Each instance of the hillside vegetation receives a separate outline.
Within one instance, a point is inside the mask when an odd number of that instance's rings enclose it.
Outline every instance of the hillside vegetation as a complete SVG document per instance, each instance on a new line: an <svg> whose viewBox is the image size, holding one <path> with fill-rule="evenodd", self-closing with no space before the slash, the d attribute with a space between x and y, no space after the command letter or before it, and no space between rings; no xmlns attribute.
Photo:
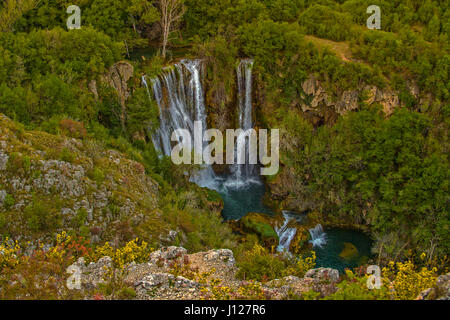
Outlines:
<svg viewBox="0 0 450 320"><path fill-rule="evenodd" d="M181 58L198 58L204 61L205 102L210 126L222 129L236 127L236 66L242 58L253 58L255 127L280 130L281 172L266 179L266 203L278 210L305 211L325 225L364 228L373 237L376 262L385 266L391 295L375 296L361 287L365 279L352 273L340 279L343 290L325 294L302 291L296 298L326 298L414 299L420 291L435 284L438 274L447 274L450 245L449 146L450 104L449 54L450 0L183 0L184 16L171 27L165 57L161 46L163 26L159 0L79 0L77 5L81 8L82 27L78 30L66 30L67 6L73 3L65 0L8 0L0 3L0 233L2 240L0 251L0 298L80 298L72 293L60 295L51 290L18 289L21 277L33 279L33 267L46 260L43 282L58 264L59 282L67 277L63 270L81 257L96 263L103 255L117 260L116 250L145 252L135 263L146 263L151 252L168 245L182 246L191 253L221 248L233 250L242 279L264 282L295 275L302 279L310 264L299 267L266 247L260 250L257 235L233 233L230 225L221 221L222 200L217 193L189 183L189 175L199 168L175 165L156 151L151 138L159 126L158 106L142 84L142 74L150 79ZM136 288L128 282L119 296L113 287L86 292L85 297L135 298ZM369 30L366 26L368 5L381 7L381 30ZM235 284L233 297L262 298L259 285L252 283L241 296ZM210 283L208 297L223 298L228 294ZM187 268L180 272L175 265L173 273L201 283ZM58 256L62 241L71 248ZM92 253L70 251L81 246ZM259 260L251 255L252 248L263 257ZM428 279L415 287L419 277ZM69 240L56 240L63 233ZM115 266L122 272L124 263Z"/></svg>

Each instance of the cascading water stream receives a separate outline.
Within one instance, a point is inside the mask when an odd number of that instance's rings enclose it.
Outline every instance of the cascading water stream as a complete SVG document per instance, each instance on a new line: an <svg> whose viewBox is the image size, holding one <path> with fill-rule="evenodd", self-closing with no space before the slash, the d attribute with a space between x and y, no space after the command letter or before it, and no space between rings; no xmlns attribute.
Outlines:
<svg viewBox="0 0 450 320"><path fill-rule="evenodd" d="M298 230L294 227L289 227L289 223L292 221L299 223L303 223L304 216L288 212L287 210L282 212L284 219L283 225L280 227L275 227L275 230L279 238L279 244L277 248L277 252L289 252L290 245L296 234Z"/></svg>
<svg viewBox="0 0 450 320"><path fill-rule="evenodd" d="M313 247L321 247L326 244L327 240L326 237L326 233L325 233L321 224L317 224L314 228L309 229L309 230L311 237L310 243L312 243Z"/></svg>
<svg viewBox="0 0 450 320"><path fill-rule="evenodd" d="M178 129L187 129L194 138L194 122L199 120L202 124L201 136L199 141L202 141L204 131L207 129L206 122L206 113L203 95L203 90L200 77L201 67L201 60L183 60L172 67L164 68L162 74L158 77L152 79L152 88L154 96L159 108L160 114L159 118L160 126L152 136L152 140L156 149L166 156L171 156L171 137L173 132ZM209 187L213 188L216 178L211 166L204 165L204 168L191 178L192 181L203 187ZM148 85L144 75L142 82L148 89Z"/></svg>
<svg viewBox="0 0 450 320"><path fill-rule="evenodd" d="M202 121L202 137L198 137L200 142L207 127L207 116L204 101L204 95L201 78L202 70L201 60L183 60L172 67L165 68L160 76L151 80L153 93L160 112L160 126L153 135L152 140L156 149L166 156L171 156L171 134L177 129L187 129L194 138L194 121ZM240 150L245 156L246 164L237 164L237 157L235 163L231 167L231 175L226 178L216 176L211 165L203 165L204 169L199 171L191 180L201 186L223 191L229 188L240 189L251 183L260 183L259 176L255 174L255 164L248 164L249 152L246 143L248 139L244 137L246 130L253 128L252 111L252 72L253 60L245 59L240 62L237 68L239 127L245 131L238 137L235 149L235 158ZM150 89L145 76L142 76L142 83L147 89L148 95ZM209 143L204 142L204 147Z"/></svg>
<svg viewBox="0 0 450 320"><path fill-rule="evenodd" d="M153 91L154 98L159 108L159 118L160 126L152 136L152 140L156 150L165 156L171 156L172 147L171 134L178 129L187 129L196 142L204 139L194 138L194 121L200 121L202 125L202 137L208 128L202 79L204 74L202 60L183 60L173 66L163 69L161 74L149 81L143 76L142 83L149 91ZM215 190L220 193L224 201L223 215L225 219L239 219L249 212L272 213L263 205L262 200L265 190L257 170L257 165L248 164L249 156L249 150L243 142L248 139L238 139L238 143L235 147L235 161L238 154L237 150L241 150L241 154L245 154L245 164L238 165L234 164L230 165L230 174L225 176L215 174L212 165L204 164L200 170L189 179L200 186ZM253 60L246 59L241 61L237 68L236 72L238 87L238 124L244 131L253 128L252 109L252 72ZM210 142L203 142L204 149Z"/></svg>
<svg viewBox="0 0 450 320"><path fill-rule="evenodd" d="M249 59L244 59L239 64L236 71L237 76L239 123L239 128L244 131L238 136L235 151L235 164L231 166L231 170L232 174L225 183L227 187L239 189L247 186L253 183L261 183L259 176L255 173L256 165L249 163L250 158L248 145L249 141L248 130L253 128L252 109L252 76L253 60ZM238 151L242 152L245 156L245 164L238 164Z"/></svg>

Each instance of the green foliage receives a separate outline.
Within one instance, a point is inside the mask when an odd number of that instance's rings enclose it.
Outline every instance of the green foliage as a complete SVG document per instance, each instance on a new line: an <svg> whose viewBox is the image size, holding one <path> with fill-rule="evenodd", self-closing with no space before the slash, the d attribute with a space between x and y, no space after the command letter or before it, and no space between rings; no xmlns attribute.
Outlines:
<svg viewBox="0 0 450 320"><path fill-rule="evenodd" d="M124 287L120 289L117 294L118 299L124 300L128 300L132 299L136 297L136 293L133 287Z"/></svg>
<svg viewBox="0 0 450 320"><path fill-rule="evenodd" d="M80 30L68 32L58 29L33 31L29 33L19 33L15 34L5 33L0 34L0 54L5 56L4 62L0 62L0 112L4 113L12 118L27 124L33 123L37 124L58 115L65 114L73 119L82 119L91 121L99 113L100 109L89 92L77 84L83 79L92 79L105 72L109 66L120 59L123 51L123 45L114 42L108 37L101 33L87 27Z"/></svg>
<svg viewBox="0 0 450 320"><path fill-rule="evenodd" d="M385 286L383 286L379 289L368 289L367 282L368 276L358 276L354 274L350 271L347 271L345 279L337 285L338 289L336 293L330 295L324 298L324 300L389 300L388 288Z"/></svg>
<svg viewBox="0 0 450 320"><path fill-rule="evenodd" d="M4 197L3 203L4 207L8 210L9 209L13 206L14 206L15 202L15 200L13 196L9 194L6 194L5 199Z"/></svg>
<svg viewBox="0 0 450 320"><path fill-rule="evenodd" d="M145 0L132 0L130 6L126 9L132 16L141 22L145 24L150 24L154 22L159 21L160 17L160 14L156 7L153 5L153 1Z"/></svg>
<svg viewBox="0 0 450 320"><path fill-rule="evenodd" d="M247 216L242 218L241 221L244 227L256 233L261 236L262 239L273 239L275 243L274 242L275 245L278 241L278 236L274 229L270 224L263 220L264 221L259 221L258 217L253 215L251 216Z"/></svg>
<svg viewBox="0 0 450 320"><path fill-rule="evenodd" d="M11 0L5 0L0 6L0 32L11 31L13 26L22 16L24 14L35 7L39 1L37 0L23 0L19 1Z"/></svg>
<svg viewBox="0 0 450 320"><path fill-rule="evenodd" d="M285 275L285 271L287 267L287 260L281 259L279 256L272 254L266 249L256 244L253 249L244 254L238 263L239 270L237 274L237 277L248 280L267 281L281 278Z"/></svg>
<svg viewBox="0 0 450 320"><path fill-rule="evenodd" d="M60 160L63 161L71 163L73 163L76 158L76 154L72 152L68 149L67 148L63 148L60 153Z"/></svg>
<svg viewBox="0 0 450 320"><path fill-rule="evenodd" d="M353 53L356 58L360 58L368 61L371 65L378 66L387 75L393 77L394 72L398 73L407 71L414 74L420 87L425 91L432 92L437 97L441 99L449 99L450 82L448 77L449 55L435 43L429 44L419 35L408 29L403 29L397 34L378 31L364 31L360 37L354 39Z"/></svg>
<svg viewBox="0 0 450 320"><path fill-rule="evenodd" d="M295 257L277 253L271 252L267 249L256 243L253 248L245 250L242 254L237 256L237 264L239 268L237 275L237 277L247 280L255 280L264 282L276 279L280 279L288 275L300 277L304 277L305 273L309 270L315 268L315 253L313 252L309 255Z"/></svg>
<svg viewBox="0 0 450 320"><path fill-rule="evenodd" d="M100 186L103 182L105 178L105 174L103 170L101 168L95 167L89 173L88 171L88 176L97 183L98 186Z"/></svg>
<svg viewBox="0 0 450 320"><path fill-rule="evenodd" d="M446 147L438 144L438 132L433 130L433 125L428 117L418 113L401 109L385 120L373 109L350 114L338 120L334 127L320 127L311 138L307 135L298 146L290 146L283 157L296 171L303 184L302 197L313 200L316 208L339 220L360 221L364 219L371 224L373 231L383 234L395 233L397 239L401 239L399 246L403 243L417 250L426 251L432 240L437 246L434 254L443 255L448 249L449 244L446 235L449 220L448 193L449 169L447 156L444 152ZM306 126L301 122L297 122L300 128Z"/></svg>
<svg viewBox="0 0 450 320"><path fill-rule="evenodd" d="M75 217L74 217L72 221L74 225L75 228L79 228L81 227L85 224L88 214L87 210L84 208L80 208L77 212Z"/></svg>
<svg viewBox="0 0 450 320"><path fill-rule="evenodd" d="M9 158L7 164L7 169L12 172L14 173L23 174L29 172L31 167L31 160L29 156L25 155L15 152L14 152L9 155Z"/></svg>
<svg viewBox="0 0 450 320"><path fill-rule="evenodd" d="M60 214L58 206L50 201L46 200L40 200L35 197L32 203L25 208L25 217L27 221L28 228L33 232L50 232L55 230L61 225Z"/></svg>
<svg viewBox="0 0 450 320"><path fill-rule="evenodd" d="M150 92L147 92L146 88L137 88L133 93L132 97L127 105L128 109L127 116L127 128L130 135L137 133L142 131L147 132L151 135L159 126L159 122L158 117L159 113L158 108L155 101L151 99Z"/></svg>
<svg viewBox="0 0 450 320"><path fill-rule="evenodd" d="M307 33L315 35L322 38L325 38L337 41L349 40L356 35L356 30L352 30L352 23L350 15L336 11L329 7L320 5L313 5L300 15L299 20L300 25L305 28Z"/></svg>
<svg viewBox="0 0 450 320"><path fill-rule="evenodd" d="M163 218L174 228L179 228L186 236L186 241L180 242L183 238L179 238L175 244L180 244L191 252L195 252L217 248L232 248L236 246L235 238L230 228L222 223L222 218L218 212L207 207L208 203L206 192L200 188L192 186L193 190L180 190L177 192L168 190L160 204L163 210L164 214Z"/></svg>

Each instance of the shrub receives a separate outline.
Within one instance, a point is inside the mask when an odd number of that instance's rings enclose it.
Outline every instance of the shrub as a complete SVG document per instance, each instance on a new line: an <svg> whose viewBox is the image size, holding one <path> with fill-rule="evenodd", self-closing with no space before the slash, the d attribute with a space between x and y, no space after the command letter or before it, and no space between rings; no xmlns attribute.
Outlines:
<svg viewBox="0 0 450 320"><path fill-rule="evenodd" d="M286 263L276 255L269 253L267 249L256 243L251 251L244 253L242 260L238 263L239 269L237 276L240 278L248 280L267 281L284 276L284 271L286 267Z"/></svg>
<svg viewBox="0 0 450 320"><path fill-rule="evenodd" d="M415 299L419 294L419 293L428 288L435 286L437 277L436 276L436 268L429 269L424 267L418 270L412 261L400 262L395 263L391 261L382 271L384 276L383 279L389 286L391 290L393 299L400 300L408 300Z"/></svg>
<svg viewBox="0 0 450 320"><path fill-rule="evenodd" d="M87 133L87 131L83 123L69 119L64 119L59 122L59 126L61 130L62 133L68 136L73 138L82 139L86 137Z"/></svg>
<svg viewBox="0 0 450 320"><path fill-rule="evenodd" d="M367 281L368 277L367 274L361 277L356 275L347 269L346 274L346 279L337 285L338 291L326 297L325 296L325 300L382 300L389 299L387 287L383 286L379 289L370 290L367 285Z"/></svg>
<svg viewBox="0 0 450 320"><path fill-rule="evenodd" d="M77 213L73 220L74 227L79 228L83 226L85 224L88 214L87 210L84 208L80 208Z"/></svg>
<svg viewBox="0 0 450 320"><path fill-rule="evenodd" d="M112 258L114 263L116 267L123 269L125 265L132 262L141 263L148 262L150 255L154 248L150 248L147 242L141 241L137 238L127 243L123 248L114 249L107 241L103 246L97 247L91 259L92 261L96 261L100 258L104 256L108 256Z"/></svg>
<svg viewBox="0 0 450 320"><path fill-rule="evenodd" d="M128 300L132 299L136 297L136 293L133 287L125 287L121 289L120 289L118 293L117 294L118 298L124 300Z"/></svg>
<svg viewBox="0 0 450 320"><path fill-rule="evenodd" d="M90 171L89 171L88 175L90 179L94 180L97 184L97 185L101 185L103 182L105 178L105 174L104 174L103 170L97 167L94 167L94 169Z"/></svg>
<svg viewBox="0 0 450 320"><path fill-rule="evenodd" d="M15 203L15 200L12 195L8 194L6 194L6 195L3 202L4 205L7 210L11 208Z"/></svg>
<svg viewBox="0 0 450 320"><path fill-rule="evenodd" d="M31 162L30 164L30 159L17 152L12 152L9 156L8 162L7 163L7 167L8 171L19 174L26 172L30 168Z"/></svg>
<svg viewBox="0 0 450 320"><path fill-rule="evenodd" d="M64 147L60 154L60 160L63 161L71 163L73 163L76 157L76 154L72 153L69 149L65 148Z"/></svg>
<svg viewBox="0 0 450 320"><path fill-rule="evenodd" d="M12 268L17 265L19 261L17 256L20 251L20 247L17 241L16 242L12 242L7 238L1 243L0 244L0 271L2 271L5 267L9 267Z"/></svg>
<svg viewBox="0 0 450 320"><path fill-rule="evenodd" d="M39 200L34 199L33 203L29 205L25 208L25 216L27 220L28 227L34 232L41 232L39 231L47 232L55 229L59 227L61 223L59 215L59 210L56 208L51 206L52 202Z"/></svg>

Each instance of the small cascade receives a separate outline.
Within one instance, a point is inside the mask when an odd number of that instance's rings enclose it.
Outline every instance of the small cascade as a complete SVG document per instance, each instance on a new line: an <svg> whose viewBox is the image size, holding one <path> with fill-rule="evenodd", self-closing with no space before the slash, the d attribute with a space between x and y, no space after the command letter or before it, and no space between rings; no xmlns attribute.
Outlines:
<svg viewBox="0 0 450 320"><path fill-rule="evenodd" d="M302 223L304 217L287 211L282 212L284 219L283 225L280 227L275 227L275 230L279 238L279 244L277 248L277 252L289 252L290 245L296 234L297 233L297 229L293 227L287 227L291 221L295 221L298 223Z"/></svg>
<svg viewBox="0 0 450 320"><path fill-rule="evenodd" d="M310 243L312 243L313 247L321 247L326 244L327 240L326 237L326 233L325 233L321 224L317 224L314 228L309 229L309 230L311 237Z"/></svg>

